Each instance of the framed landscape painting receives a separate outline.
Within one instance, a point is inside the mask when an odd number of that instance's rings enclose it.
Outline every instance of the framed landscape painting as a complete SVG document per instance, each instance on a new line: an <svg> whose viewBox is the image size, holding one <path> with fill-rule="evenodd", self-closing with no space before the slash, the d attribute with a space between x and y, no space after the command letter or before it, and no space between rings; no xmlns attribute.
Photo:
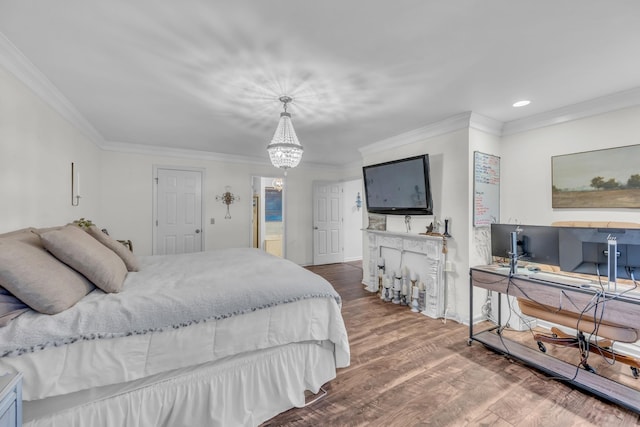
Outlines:
<svg viewBox="0 0 640 427"><path fill-rule="evenodd" d="M552 208L640 208L640 144L622 147L556 156L552 156Z"/></svg>

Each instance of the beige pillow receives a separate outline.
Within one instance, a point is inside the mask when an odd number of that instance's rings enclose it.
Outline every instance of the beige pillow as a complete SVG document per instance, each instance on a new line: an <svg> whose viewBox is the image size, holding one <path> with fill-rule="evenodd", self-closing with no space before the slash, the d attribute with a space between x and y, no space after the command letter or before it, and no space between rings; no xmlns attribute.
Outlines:
<svg viewBox="0 0 640 427"><path fill-rule="evenodd" d="M40 249L41 250L45 250L38 235L34 234L35 228L30 227L22 229L3 234L0 234L0 239L8 239L17 240L25 243Z"/></svg>
<svg viewBox="0 0 640 427"><path fill-rule="evenodd" d="M115 240L105 233L100 230L97 226L91 225L86 231L101 243L113 251L122 259L126 266L128 271L139 271L139 263L137 257L127 248L122 244Z"/></svg>
<svg viewBox="0 0 640 427"><path fill-rule="evenodd" d="M119 292L122 288L127 271L125 264L114 252L74 225L68 225L58 230L48 231L40 234L43 246L57 258L83 275L105 292Z"/></svg>
<svg viewBox="0 0 640 427"><path fill-rule="evenodd" d="M83 276L59 261L49 253L21 241L10 239L0 239L0 285L20 300L36 311L47 314L56 314L72 306L83 297L94 289L93 285Z"/></svg>

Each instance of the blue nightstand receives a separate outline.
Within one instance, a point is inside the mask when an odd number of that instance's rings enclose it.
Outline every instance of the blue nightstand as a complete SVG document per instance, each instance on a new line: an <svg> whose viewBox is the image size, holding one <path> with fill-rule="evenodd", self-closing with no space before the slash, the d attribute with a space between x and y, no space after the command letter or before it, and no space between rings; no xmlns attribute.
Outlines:
<svg viewBox="0 0 640 427"><path fill-rule="evenodd" d="M22 374L18 373L0 376L0 427L20 427L22 424Z"/></svg>

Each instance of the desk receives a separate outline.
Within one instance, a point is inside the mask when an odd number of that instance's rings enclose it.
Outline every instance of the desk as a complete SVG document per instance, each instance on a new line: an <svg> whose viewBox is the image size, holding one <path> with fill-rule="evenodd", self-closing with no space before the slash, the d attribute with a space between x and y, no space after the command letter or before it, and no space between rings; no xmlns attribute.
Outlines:
<svg viewBox="0 0 640 427"><path fill-rule="evenodd" d="M501 318L501 298L498 299L498 325L479 332L474 331L473 321L469 327L469 345L476 341L498 352L515 358L553 377L558 377L575 386L634 411L640 414L640 391L585 370L514 341L508 339L500 334ZM527 298L548 306L578 313L591 302L593 296L597 294L599 287L582 287L552 282L548 275L544 280L535 279L535 275L515 275L510 278L507 270L490 265L470 268L470 319L473 319L473 286L516 297ZM640 295L636 292L622 295L606 292L605 296L612 299L607 301L603 312L598 311L597 315L610 322L637 327L640 323ZM619 285L618 292L625 290Z"/></svg>

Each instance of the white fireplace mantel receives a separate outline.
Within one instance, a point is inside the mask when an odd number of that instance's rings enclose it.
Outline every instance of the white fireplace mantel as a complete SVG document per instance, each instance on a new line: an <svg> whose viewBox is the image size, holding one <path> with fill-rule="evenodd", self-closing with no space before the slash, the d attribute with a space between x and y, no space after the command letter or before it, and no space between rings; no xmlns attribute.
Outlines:
<svg viewBox="0 0 640 427"><path fill-rule="evenodd" d="M368 239L368 264L363 272L363 280L367 290L375 293L378 289L378 259L385 258L385 271L401 271L404 267L417 274L419 280L425 284L426 292L425 309L421 312L430 317L437 318L444 317L446 298L444 275L445 255L443 250L445 242L443 237L419 234L373 230L365 230Z"/></svg>

